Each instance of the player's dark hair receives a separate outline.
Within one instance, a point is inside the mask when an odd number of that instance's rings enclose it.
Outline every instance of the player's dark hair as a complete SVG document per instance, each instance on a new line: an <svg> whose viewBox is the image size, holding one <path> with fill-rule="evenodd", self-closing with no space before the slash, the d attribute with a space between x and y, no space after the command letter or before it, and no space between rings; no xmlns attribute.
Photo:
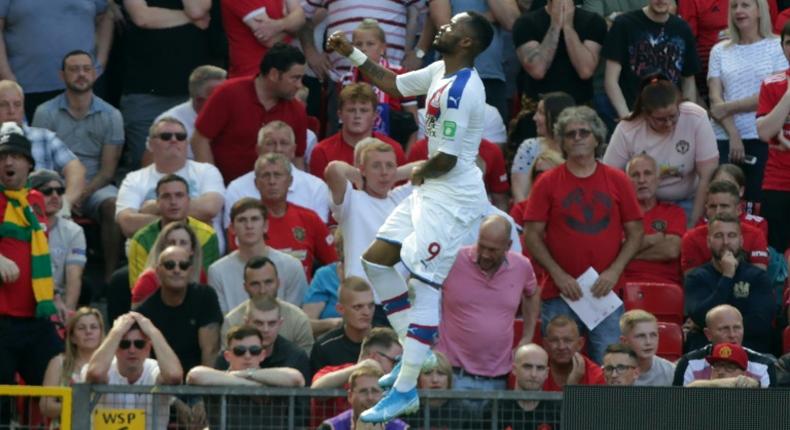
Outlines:
<svg viewBox="0 0 790 430"><path fill-rule="evenodd" d="M475 54L479 54L489 47L494 37L494 31L493 27L487 19L482 14L472 11L467 11L466 13L470 18L466 23L472 31L472 36L475 42Z"/></svg>
<svg viewBox="0 0 790 430"><path fill-rule="evenodd" d="M275 264L272 260L267 257L261 256L254 256L245 264L243 273L246 279L246 273L248 269L253 269L251 270L259 269L267 265L271 265L274 270L276 277L277 275L277 268Z"/></svg>
<svg viewBox="0 0 790 430"><path fill-rule="evenodd" d="M288 71L294 64L304 65L306 61L303 53L298 48L279 42L268 50L262 59L259 68L261 75L267 75L269 71L273 68L282 73Z"/></svg>
<svg viewBox="0 0 790 430"><path fill-rule="evenodd" d="M627 345L620 343L616 343L608 345L605 351L605 355L608 354L625 354L634 360L639 360L635 352L632 348Z"/></svg>

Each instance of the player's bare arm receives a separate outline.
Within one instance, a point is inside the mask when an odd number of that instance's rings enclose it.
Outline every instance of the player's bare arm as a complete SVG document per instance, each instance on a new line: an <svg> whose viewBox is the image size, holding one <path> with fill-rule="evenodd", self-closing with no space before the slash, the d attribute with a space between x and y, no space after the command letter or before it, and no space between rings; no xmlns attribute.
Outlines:
<svg viewBox="0 0 790 430"><path fill-rule="evenodd" d="M358 68L368 80L376 86L391 96L399 98L403 97L397 88L396 83L396 74L393 72L367 59ZM344 56L350 58L355 51L354 47L348 40L343 32L339 31L332 34L327 41L327 51L335 51ZM360 54L364 56L360 51L356 51Z"/></svg>
<svg viewBox="0 0 790 430"><path fill-rule="evenodd" d="M441 152L438 152L426 162L413 170L411 180L414 185L421 185L425 179L440 177L450 171L456 165L457 157L452 155Z"/></svg>

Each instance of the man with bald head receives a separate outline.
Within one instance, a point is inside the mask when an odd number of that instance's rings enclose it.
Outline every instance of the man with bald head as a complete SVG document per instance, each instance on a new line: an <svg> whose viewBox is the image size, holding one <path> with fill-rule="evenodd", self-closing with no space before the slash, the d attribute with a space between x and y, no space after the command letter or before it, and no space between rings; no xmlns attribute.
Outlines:
<svg viewBox="0 0 790 430"><path fill-rule="evenodd" d="M743 317L738 309L728 304L724 304L712 308L706 315L704 333L710 342L710 344L686 354L677 362L673 385L680 386L686 386L698 379L706 380L711 378L712 368L706 357L710 356L715 345L722 343L728 343L742 345L744 333ZM746 369L746 375L758 380L763 388L774 385L776 380L773 358L744 347L748 358L748 365Z"/></svg>
<svg viewBox="0 0 790 430"><path fill-rule="evenodd" d="M531 341L540 309L540 299L536 280L530 261L521 254L511 251L511 223L501 215L491 215L481 222L477 244L461 248L443 287L442 318L439 327L440 336L436 349L444 353L454 368L454 388L478 390L487 389L501 390L506 388L507 377L512 367L511 345L513 337L513 321L520 303L524 325L522 345ZM476 402L468 407L483 406Z"/></svg>
<svg viewBox="0 0 790 430"><path fill-rule="evenodd" d="M505 400L500 403L498 411L499 415L499 422L502 428L524 428L528 423L531 428L543 428L538 424L545 424L549 426L553 424L559 424L559 402L552 402L533 400ZM512 371L516 379L514 390L521 391L541 391L549 373L548 354L541 346L533 343L518 346L513 355L513 362ZM546 419L554 416L556 421ZM540 422L536 421L542 419L547 421Z"/></svg>
<svg viewBox="0 0 790 430"><path fill-rule="evenodd" d="M184 369L190 369L198 365L213 366L220 347L220 329L223 319L216 293L210 286L191 283L192 271L201 269L194 267L189 251L179 246L170 246L164 249L157 260L156 274L160 284L159 290L147 299L136 311L147 317L158 327L177 355Z"/></svg>

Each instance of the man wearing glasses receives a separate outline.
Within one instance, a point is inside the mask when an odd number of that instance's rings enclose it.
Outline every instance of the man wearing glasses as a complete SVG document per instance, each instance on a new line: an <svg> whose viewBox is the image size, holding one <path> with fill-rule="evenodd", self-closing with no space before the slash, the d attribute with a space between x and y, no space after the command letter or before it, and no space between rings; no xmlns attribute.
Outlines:
<svg viewBox="0 0 790 430"><path fill-rule="evenodd" d="M149 131L149 144L153 157L153 164L129 173L123 181L119 190L116 203L116 220L125 236L132 237L138 230L155 221L162 215L156 202L156 183L163 177L169 174L175 174L185 179L188 184L190 201L189 215L207 224L212 225L216 231L222 231L220 213L224 203L223 195L225 190L221 174L214 165L187 160L187 134L184 125L177 119L170 117L164 117L155 122ZM224 235L218 235L220 252L224 250Z"/></svg>
<svg viewBox="0 0 790 430"><path fill-rule="evenodd" d="M86 263L86 240L84 232L81 226L70 220L59 215L62 208L65 191L65 181L56 171L41 169L36 171L29 176L30 186L44 195L45 211L47 218L47 231L52 269L53 280L55 287L55 304L61 318L65 323L67 313L75 310L81 293L83 269Z"/></svg>
<svg viewBox="0 0 790 430"><path fill-rule="evenodd" d="M262 364L270 357L263 345L263 336L256 327L250 325L234 326L228 332L226 340L228 346L221 356L230 364L226 372L207 366L197 366L187 373L186 382L191 385L208 386L237 386L304 387L305 379L298 370L288 367L277 367L261 368ZM281 407L287 407L269 399L245 396L228 398L226 414L228 420L225 424L230 428L276 428L271 426L287 426L287 422L278 420L287 419L287 414L278 413ZM205 401L208 412L210 428L221 428L219 397L206 397Z"/></svg>
<svg viewBox="0 0 790 430"><path fill-rule="evenodd" d="M635 352L629 346L618 343L609 345L604 356L602 369L607 385L622 386L631 386L638 379L640 371L638 364L638 358Z"/></svg>
<svg viewBox="0 0 790 430"><path fill-rule="evenodd" d="M116 319L112 328L89 362L81 371L82 378L86 383L117 385L177 385L181 383L183 372L179 359L162 334L150 320L137 312L129 312ZM166 429L169 417L170 395L151 396L119 393L104 394L96 407L146 409L146 429ZM152 348L156 356L156 360L149 358Z"/></svg>
<svg viewBox="0 0 790 430"><path fill-rule="evenodd" d="M191 257L186 249L176 246L169 246L160 254L156 268L156 274L160 284L160 289L145 301L138 309L139 313L149 318L156 326L160 327L165 338L172 346L185 369L190 369L198 365L210 366L214 364L220 345L220 328L223 318L215 291L209 286L190 283L192 270L200 270L193 267Z"/></svg>

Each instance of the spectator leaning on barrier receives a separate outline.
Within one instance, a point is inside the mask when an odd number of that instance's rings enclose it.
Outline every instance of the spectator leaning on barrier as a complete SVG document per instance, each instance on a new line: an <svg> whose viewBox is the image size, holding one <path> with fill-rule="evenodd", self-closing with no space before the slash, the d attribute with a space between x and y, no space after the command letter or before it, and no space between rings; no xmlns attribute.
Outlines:
<svg viewBox="0 0 790 430"><path fill-rule="evenodd" d="M640 372L637 355L629 346L619 343L608 346L605 353L602 368L607 385L620 386L630 386L635 384Z"/></svg>
<svg viewBox="0 0 790 430"><path fill-rule="evenodd" d="M705 359L711 367L711 374L709 380L698 379L688 384L688 387L707 387L730 388L759 388L760 384L758 380L748 375L747 374L748 359L746 351L739 345L734 343L719 343L714 346L709 356L705 357Z"/></svg>
<svg viewBox="0 0 790 430"><path fill-rule="evenodd" d="M188 250L176 246L172 246L165 249L159 257L156 273L161 285L159 291L150 297L137 309L139 313L150 318L155 325L160 328L165 338L172 347L184 367L190 369L200 364L207 366L213 365L220 347L220 326L223 320L215 291L207 286L190 282L192 270L198 270L193 267Z"/></svg>
<svg viewBox="0 0 790 430"><path fill-rule="evenodd" d="M521 428L526 425L545 424L547 430L552 428L550 424L558 424L560 415L559 402L535 400L504 400L499 403L499 424L505 428L509 425L511 429ZM513 373L516 380L514 390L521 391L542 392L550 371L548 354L542 347L536 344L531 343L517 347L514 353L513 364Z"/></svg>
<svg viewBox="0 0 790 430"><path fill-rule="evenodd" d="M743 340L744 326L743 318L740 313L735 307L726 304L714 307L706 315L704 333L711 343L704 347L687 353L677 362L673 385L678 386L685 386L698 379L709 379L711 374L711 365L705 359L711 352L714 346L720 343L730 343L741 345ZM763 388L776 385L776 375L774 366L775 360L770 356L759 353L744 347L748 358L747 375L757 379Z"/></svg>
<svg viewBox="0 0 790 430"><path fill-rule="evenodd" d="M0 176L0 219L4 227L0 232L0 342L0 384L13 385L17 371L28 385L40 385L49 360L64 348L49 318L57 312L53 299L54 293L48 244L45 232L46 220L44 199L40 193L27 187L28 176L34 166L30 140L19 134L0 134L0 164L4 172ZM3 407L0 411L0 425L10 424L10 418Z"/></svg>
<svg viewBox="0 0 790 430"><path fill-rule="evenodd" d="M671 386L676 366L671 362L656 355L659 342L659 331L656 317L643 310L635 309L627 312L620 319L621 336L620 341L631 348L636 353L639 375L633 385L658 386Z"/></svg>
<svg viewBox="0 0 790 430"><path fill-rule="evenodd" d="M277 303L279 319L278 330L282 337L292 342L307 353L311 350L314 340L309 320L306 314L297 306L285 300L279 298L280 287L278 266L268 257L256 256L247 261L241 270L243 274L243 288L249 298L231 310L226 314L222 329L224 334L230 327L241 324L246 318L249 325L256 310L260 311L258 298L265 297L272 299Z"/></svg>
<svg viewBox="0 0 790 430"><path fill-rule="evenodd" d="M149 319L136 312L130 312L116 319L111 330L82 371L83 381L94 384L123 385L177 385L182 383L183 373L180 361L159 330ZM144 409L146 417L146 429L165 430L169 416L170 395L130 395L120 392L102 395L96 407L113 408ZM152 349L156 355L157 359L148 358Z"/></svg>

